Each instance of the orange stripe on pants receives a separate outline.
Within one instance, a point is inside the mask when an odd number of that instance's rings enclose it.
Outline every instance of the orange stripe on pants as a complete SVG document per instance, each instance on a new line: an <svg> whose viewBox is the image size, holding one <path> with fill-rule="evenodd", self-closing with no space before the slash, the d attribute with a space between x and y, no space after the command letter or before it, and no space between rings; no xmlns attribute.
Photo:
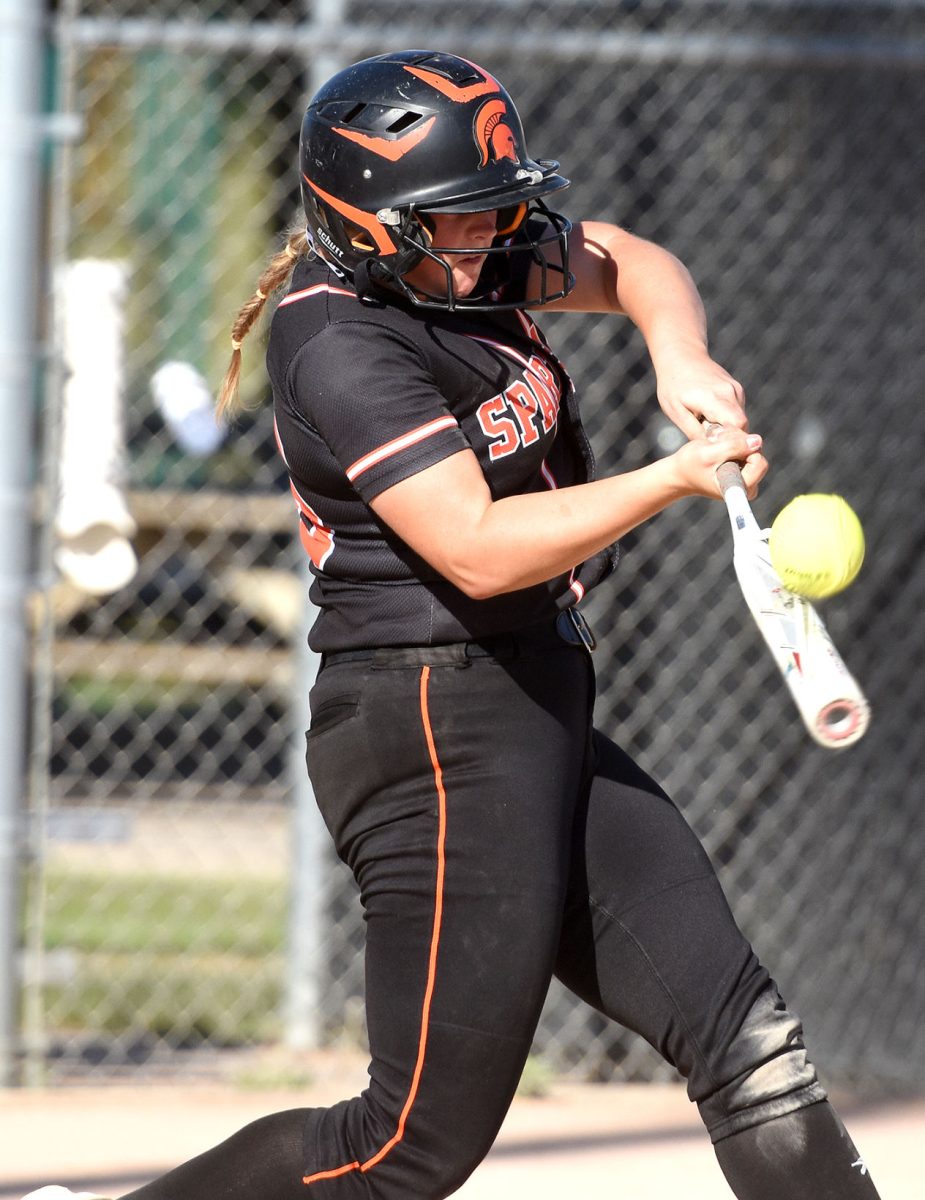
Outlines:
<svg viewBox="0 0 925 1200"><path fill-rule="evenodd" d="M437 865L434 907L434 917L429 954L427 980L422 1010L417 1060L407 1098L401 1112L395 1133L376 1153L364 1162L355 1161L337 1168L322 1171L303 1177L303 1183L307 1184L344 1175L355 1170L368 1171L388 1155L393 1148L403 1140L407 1119L415 1102L425 1062L430 1012L435 982L443 909L443 897L445 874L446 805L442 770L436 750L430 718L428 700L430 666L424 666L420 677L420 704L421 716L433 772L438 803Z"/></svg>

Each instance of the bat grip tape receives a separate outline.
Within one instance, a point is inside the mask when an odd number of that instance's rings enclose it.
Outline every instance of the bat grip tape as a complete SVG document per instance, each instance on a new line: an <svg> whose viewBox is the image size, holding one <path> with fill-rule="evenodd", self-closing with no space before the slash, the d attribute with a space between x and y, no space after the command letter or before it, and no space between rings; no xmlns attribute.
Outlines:
<svg viewBox="0 0 925 1200"><path fill-rule="evenodd" d="M740 468L735 462L727 461L718 467L716 473L719 484L724 495L731 487L739 487L744 489L744 484Z"/></svg>

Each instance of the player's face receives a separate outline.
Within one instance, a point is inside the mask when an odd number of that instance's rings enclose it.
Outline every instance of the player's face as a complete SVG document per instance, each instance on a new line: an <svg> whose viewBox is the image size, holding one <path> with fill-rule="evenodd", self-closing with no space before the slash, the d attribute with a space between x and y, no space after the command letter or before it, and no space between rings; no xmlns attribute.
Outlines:
<svg viewBox="0 0 925 1200"><path fill-rule="evenodd" d="M433 245L435 249L472 248L489 248L497 233L497 210L463 214L430 214L429 220L433 223ZM485 253L477 253L468 255L446 254L439 256L450 266L456 298L469 296L475 286L485 261ZM446 295L446 274L442 267L431 259L426 258L404 277L409 285L431 295Z"/></svg>

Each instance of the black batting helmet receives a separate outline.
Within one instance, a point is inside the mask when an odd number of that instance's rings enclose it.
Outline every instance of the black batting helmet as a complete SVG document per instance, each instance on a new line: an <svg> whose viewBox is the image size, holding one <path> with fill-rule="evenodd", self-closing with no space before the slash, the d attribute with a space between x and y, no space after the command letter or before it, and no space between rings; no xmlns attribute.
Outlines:
<svg viewBox="0 0 925 1200"><path fill-rule="evenodd" d="M361 271L402 291L417 305L455 309L504 307L495 290L503 257L525 253L540 266L538 295L519 299L517 307L535 306L566 295L572 284L567 261L568 220L547 208L542 197L569 186L555 162L528 157L520 118L508 93L487 71L455 55L426 51L403 51L364 60L334 75L313 97L303 119L300 142L301 189L310 238L319 255L350 278ZM427 213L464 213L498 209L498 233L488 253L483 285L466 298L456 298L445 255L484 252L485 247L445 248L433 246ZM447 277L447 294L435 297L410 288L402 277L426 256L440 263ZM547 261L544 248L554 244L558 250L552 262Z"/></svg>

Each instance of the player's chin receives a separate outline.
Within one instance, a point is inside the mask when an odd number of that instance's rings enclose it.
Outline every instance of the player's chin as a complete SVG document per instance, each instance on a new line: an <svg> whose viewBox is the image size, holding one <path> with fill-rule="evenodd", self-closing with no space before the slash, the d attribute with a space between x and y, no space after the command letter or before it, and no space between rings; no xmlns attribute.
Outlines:
<svg viewBox="0 0 925 1200"><path fill-rule="evenodd" d="M459 298L466 298L474 291L479 280L484 262L484 255L462 260L453 267L453 281L455 294Z"/></svg>

